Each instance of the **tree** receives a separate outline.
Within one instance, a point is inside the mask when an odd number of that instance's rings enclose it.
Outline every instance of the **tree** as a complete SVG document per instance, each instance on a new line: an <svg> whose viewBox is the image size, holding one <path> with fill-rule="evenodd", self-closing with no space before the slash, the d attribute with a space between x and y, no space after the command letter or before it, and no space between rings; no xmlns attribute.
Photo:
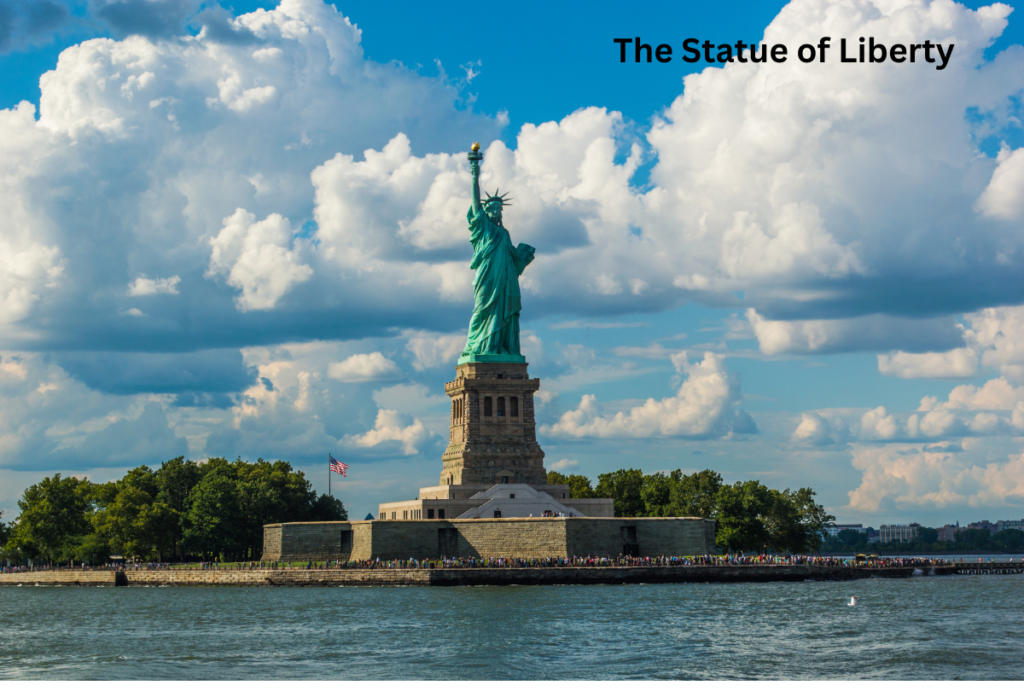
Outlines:
<svg viewBox="0 0 1024 691"><path fill-rule="evenodd" d="M795 492L785 491L794 505L799 515L799 519L804 529L806 537L804 545L800 547L794 547L792 551L801 552L816 552L821 550L822 544L826 529L834 525L835 516L828 514L822 505L817 504L814 500L816 494L811 488L801 488ZM864 538L866 543L866 534Z"/></svg>
<svg viewBox="0 0 1024 691"><path fill-rule="evenodd" d="M171 552L177 552L183 560L184 555L181 549L181 542L183 534L183 518L189 509L189 498L191 493L203 476L203 472L198 464L192 461L187 461L180 456L164 462L155 474L158 491L156 497L158 501L166 505L178 515L178 519L173 528Z"/></svg>
<svg viewBox="0 0 1024 691"><path fill-rule="evenodd" d="M97 533L91 533L81 538L73 550L73 557L78 562L84 562L94 565L106 563L109 559L111 552L108 540L104 536Z"/></svg>
<svg viewBox="0 0 1024 691"><path fill-rule="evenodd" d="M991 542L1001 550L1006 551L1018 552L1024 549L1024 531L1016 529L1005 529L996 533Z"/></svg>
<svg viewBox="0 0 1024 691"><path fill-rule="evenodd" d="M970 550L982 550L990 548L992 535L988 529L964 529L957 532L955 542L957 549Z"/></svg>
<svg viewBox="0 0 1024 691"><path fill-rule="evenodd" d="M767 487L756 481L748 481L722 486L717 495L717 522L718 530L715 543L732 551L761 551L769 540L769 534L763 518L772 508L772 498Z"/></svg>
<svg viewBox="0 0 1024 691"><path fill-rule="evenodd" d="M158 482L156 475L148 466L143 465L128 471L117 483L118 491L128 487L140 490L146 494L151 498L155 499L159 491Z"/></svg>
<svg viewBox="0 0 1024 691"><path fill-rule="evenodd" d="M322 494L314 501L311 512L311 519L314 521L343 521L348 520L348 514L342 502L337 498Z"/></svg>
<svg viewBox="0 0 1024 691"><path fill-rule="evenodd" d="M11 529L2 519L4 514L0 510L0 556L6 556L6 546L10 537Z"/></svg>
<svg viewBox="0 0 1024 691"><path fill-rule="evenodd" d="M207 473L192 492L184 538L186 549L194 554L201 554L208 558L219 555L232 556L237 555L245 544L245 522L238 491L230 467L219 466Z"/></svg>
<svg viewBox="0 0 1024 691"><path fill-rule="evenodd" d="M118 483L123 486L113 501L95 515L93 522L99 535L106 539L110 549L125 556L146 560L156 557L162 560L163 556L172 553L180 517L177 511L158 501L140 487L147 486L156 493L156 482L141 485L133 481L140 476L129 474Z"/></svg>
<svg viewBox="0 0 1024 691"><path fill-rule="evenodd" d="M555 471L549 471L547 475L548 484L554 485L559 484L568 485L571 498L594 498L598 496L591 485L591 480L585 476L574 474L566 476Z"/></svg>
<svg viewBox="0 0 1024 691"><path fill-rule="evenodd" d="M5 544L9 536L10 530L9 526L2 521L3 515L3 511L0 511L0 545Z"/></svg>
<svg viewBox="0 0 1024 691"><path fill-rule="evenodd" d="M801 520L801 515L793 494L788 489L783 491L768 489L768 504L761 518L767 533L767 541L762 551L771 551L801 553L806 552L810 537L808 528Z"/></svg>
<svg viewBox="0 0 1024 691"><path fill-rule="evenodd" d="M675 476L677 471L671 476L661 473L655 473L644 476L641 488L641 495L644 505L644 515L651 517L660 517L670 515L670 501L671 493L674 483L679 479Z"/></svg>
<svg viewBox="0 0 1024 691"><path fill-rule="evenodd" d="M682 475L681 471L677 470L672 474L673 478L678 475L678 479L673 485L670 499L671 511L669 515L689 517L715 518L717 511L717 495L722 486L721 475L708 469L691 475Z"/></svg>
<svg viewBox="0 0 1024 691"><path fill-rule="evenodd" d="M624 470L625 469L599 475L596 493L599 497L606 497L614 499L614 509L616 517L641 517L645 515L645 506L642 494L644 477L641 470L634 469Z"/></svg>
<svg viewBox="0 0 1024 691"><path fill-rule="evenodd" d="M851 551L858 552L870 549L870 545L867 534L858 530L849 529L845 529L838 532L836 536L828 538L823 546L826 551L839 552Z"/></svg>
<svg viewBox="0 0 1024 691"><path fill-rule="evenodd" d="M236 479L245 528L242 540L246 555L250 558L256 558L262 550L264 524L290 521L325 520L341 520L317 517L341 516L345 513L340 501L335 504L328 499L321 502L301 471L295 471L289 463L282 461L268 462L260 458L254 463L247 463L238 459L230 465Z"/></svg>
<svg viewBox="0 0 1024 691"><path fill-rule="evenodd" d="M52 562L64 562L71 558L84 537L92 532L89 518L93 507L91 499L92 483L72 477L62 478L59 473L26 489L18 503L21 513L8 541L8 549L30 558L43 558Z"/></svg>

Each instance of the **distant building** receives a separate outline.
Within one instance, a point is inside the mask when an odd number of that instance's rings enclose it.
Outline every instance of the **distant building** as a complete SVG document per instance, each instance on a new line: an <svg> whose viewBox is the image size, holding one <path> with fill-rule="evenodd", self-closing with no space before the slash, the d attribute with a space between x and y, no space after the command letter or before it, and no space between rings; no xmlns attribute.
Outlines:
<svg viewBox="0 0 1024 691"><path fill-rule="evenodd" d="M881 525L879 531L879 542L884 543L896 542L901 543L905 543L913 541L916 537L920 528L919 523L912 523L908 525Z"/></svg>
<svg viewBox="0 0 1024 691"><path fill-rule="evenodd" d="M828 536L833 537L837 536L840 531L847 530L855 530L862 533L866 533L867 529L861 524L835 524L825 529Z"/></svg>
<svg viewBox="0 0 1024 691"><path fill-rule="evenodd" d="M868 538L868 543L878 543L880 538L879 531L871 527L867 527L866 531Z"/></svg>
<svg viewBox="0 0 1024 691"><path fill-rule="evenodd" d="M948 542L954 542L956 538L956 534L962 530L958 525L950 525L948 524L938 529L938 537L939 541Z"/></svg>
<svg viewBox="0 0 1024 691"><path fill-rule="evenodd" d="M992 523L988 520L980 521L968 524L967 528L972 529L982 529L989 530L990 534L995 534L999 529L996 524Z"/></svg>
<svg viewBox="0 0 1024 691"><path fill-rule="evenodd" d="M1012 529L1020 530L1024 531L1024 519L1017 520L1001 520L996 523L997 531Z"/></svg>

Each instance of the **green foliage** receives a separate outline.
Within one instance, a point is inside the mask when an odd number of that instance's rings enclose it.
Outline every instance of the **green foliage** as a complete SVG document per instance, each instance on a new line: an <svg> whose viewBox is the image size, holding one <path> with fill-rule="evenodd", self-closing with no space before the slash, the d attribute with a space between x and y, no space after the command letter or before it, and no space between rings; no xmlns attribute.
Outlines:
<svg viewBox="0 0 1024 691"><path fill-rule="evenodd" d="M796 508L803 531L804 544L800 547L794 544L790 546L790 550L796 552L817 552L821 550L826 528L834 524L835 516L828 514L822 505L817 504L814 500L816 494L811 488L803 488L791 493L788 489L784 492Z"/></svg>
<svg viewBox="0 0 1024 691"><path fill-rule="evenodd" d="M615 516L624 517L641 517L646 515L646 508L642 492L644 481L644 476L641 470L634 469L624 470L625 469L599 475L596 492L599 497L605 497L614 499L614 506Z"/></svg>
<svg viewBox="0 0 1024 691"><path fill-rule="evenodd" d="M957 532L956 537L955 544L958 549L968 550L973 551L990 549L992 540L992 535L990 531L986 529L965 529Z"/></svg>
<svg viewBox="0 0 1024 691"><path fill-rule="evenodd" d="M203 475L203 467L191 461L185 461L183 457L179 457L166 461L156 473L156 479L158 490L156 498L181 514L185 513L188 508L188 497Z"/></svg>
<svg viewBox="0 0 1024 691"><path fill-rule="evenodd" d="M320 495L313 504L310 518L314 521L343 521L348 520L348 516L347 511L340 500L334 497L327 495Z"/></svg>
<svg viewBox="0 0 1024 691"><path fill-rule="evenodd" d="M1024 531L1016 529L1006 529L996 533L991 540L993 544L999 549L1007 552L1024 550Z"/></svg>
<svg viewBox="0 0 1024 691"><path fill-rule="evenodd" d="M716 544L731 551L762 551L769 541L769 524L772 520L768 515L773 508L773 498L769 489L757 481L748 481L723 486L719 491L717 497L717 529Z"/></svg>
<svg viewBox="0 0 1024 691"><path fill-rule="evenodd" d="M592 487L590 479L582 475L564 475L555 471L549 471L547 475L548 484L563 484L569 487L571 498L593 498L598 496Z"/></svg>
<svg viewBox="0 0 1024 691"><path fill-rule="evenodd" d="M858 530L846 529L838 532L837 536L831 536L825 539L821 549L828 552L866 552L875 548L869 542L867 534Z"/></svg>
<svg viewBox="0 0 1024 691"><path fill-rule="evenodd" d="M643 476L640 493L644 506L644 515L651 517L658 517L672 515L670 506L671 492L673 485L673 478L663 473L655 473Z"/></svg>
<svg viewBox="0 0 1024 691"><path fill-rule="evenodd" d="M105 538L112 551L131 559L149 560L171 554L174 546L173 527L178 521L178 513L166 505L155 501L152 495L142 489L127 477L118 483L123 485L113 501L92 518L97 534ZM156 484L149 486L156 494Z"/></svg>
<svg viewBox="0 0 1024 691"><path fill-rule="evenodd" d="M206 558L219 555L234 555L239 552L245 537L245 522L239 488L231 468L221 466L207 473L193 491L190 497L190 509L186 516L187 524L184 533L185 547L189 552L202 555Z"/></svg>
<svg viewBox="0 0 1024 691"><path fill-rule="evenodd" d="M109 552L120 554L128 559L149 560L161 560L174 552L180 519L180 513L159 499L159 485L158 474L146 466L141 466L131 470L122 478L116 482L96 487L93 492L93 498L98 510L91 519L97 536L105 540ZM99 542L91 541L88 546L83 545L82 552L90 554L99 552Z"/></svg>
<svg viewBox="0 0 1024 691"><path fill-rule="evenodd" d="M684 475L678 470L670 474L673 484L670 496L670 511L665 515L680 516L690 516L708 518L715 518L717 510L717 495L722 486L722 479L720 474L710 470L706 470L690 475Z"/></svg>
<svg viewBox="0 0 1024 691"><path fill-rule="evenodd" d="M76 562L94 564L104 564L108 561L112 552L108 541L106 537L97 533L92 533L80 538L72 552L72 555Z"/></svg>
<svg viewBox="0 0 1024 691"><path fill-rule="evenodd" d="M8 536L6 527L0 522L0 546L7 544L6 558L43 558L61 563L73 557L76 561L103 562L113 553L140 560L167 560L176 555L183 560L188 554L211 558L215 556L240 560L260 558L264 524L316 520L347 520L347 512L340 500L313 492L309 482L287 462L258 460L254 463L213 458L200 465L178 456L154 470L146 466L135 467L118 481L99 484L54 476L26 490L16 528Z"/></svg>
<svg viewBox="0 0 1024 691"><path fill-rule="evenodd" d="M614 499L616 517L669 517L678 516L713 518L717 520L717 541L720 547L736 551L768 551L812 552L821 549L824 530L836 520L814 501L816 493L809 488L781 491L770 489L756 481L740 482L730 486L723 485L721 475L708 469L685 476L681 470L645 475L639 469L626 469L600 475L597 488L591 491L589 479L580 475L567 476L554 472L547 473L549 484L567 484L574 489L572 497L605 497Z"/></svg>
<svg viewBox="0 0 1024 691"><path fill-rule="evenodd" d="M3 512L0 510L0 556L5 553L6 544L10 536L11 528L3 520Z"/></svg>
<svg viewBox="0 0 1024 691"><path fill-rule="evenodd" d="M880 554L962 552L1018 552L1024 549L1024 531L1009 529L992 534L986 529L964 529L957 532L955 540L951 542L939 541L937 529L921 527L913 540L909 542L873 543L868 543L866 535L857 531L849 530L840 531L838 535L825 540L823 551L830 552L876 552Z"/></svg>
<svg viewBox="0 0 1024 691"><path fill-rule="evenodd" d="M92 512L92 485L86 480L79 480L73 477L61 478L60 473L50 478L44 478L41 482L26 489L18 503L21 513L7 542L7 551L22 557L58 562L68 561L85 536L92 532L89 516Z"/></svg>

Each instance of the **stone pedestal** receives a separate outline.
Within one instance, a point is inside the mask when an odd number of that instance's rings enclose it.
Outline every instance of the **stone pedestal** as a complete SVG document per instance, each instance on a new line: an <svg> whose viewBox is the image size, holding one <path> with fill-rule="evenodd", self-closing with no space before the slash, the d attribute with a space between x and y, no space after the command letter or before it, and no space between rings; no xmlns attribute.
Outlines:
<svg viewBox="0 0 1024 691"><path fill-rule="evenodd" d="M443 456L443 468L440 478L440 485L473 485L489 487L500 484L525 484L537 486L547 485L546 472L543 465L544 454L536 439L533 395L539 388L539 379L529 379L526 362L467 362L456 367L457 378L444 386L451 400L450 443Z"/></svg>

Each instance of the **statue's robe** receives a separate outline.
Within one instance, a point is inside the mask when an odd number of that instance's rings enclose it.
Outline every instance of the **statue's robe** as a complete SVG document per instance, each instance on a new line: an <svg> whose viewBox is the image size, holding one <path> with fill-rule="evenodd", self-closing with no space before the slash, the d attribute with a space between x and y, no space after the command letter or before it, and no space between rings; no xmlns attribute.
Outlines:
<svg viewBox="0 0 1024 691"><path fill-rule="evenodd" d="M483 209L475 214L471 206L467 215L470 229L470 241L474 251L470 268L475 269L474 288L474 309L470 322L467 343L462 355L489 354L520 354L519 319L521 308L521 296L518 278L533 259L534 248L522 243L514 248L507 230L490 219Z"/></svg>

